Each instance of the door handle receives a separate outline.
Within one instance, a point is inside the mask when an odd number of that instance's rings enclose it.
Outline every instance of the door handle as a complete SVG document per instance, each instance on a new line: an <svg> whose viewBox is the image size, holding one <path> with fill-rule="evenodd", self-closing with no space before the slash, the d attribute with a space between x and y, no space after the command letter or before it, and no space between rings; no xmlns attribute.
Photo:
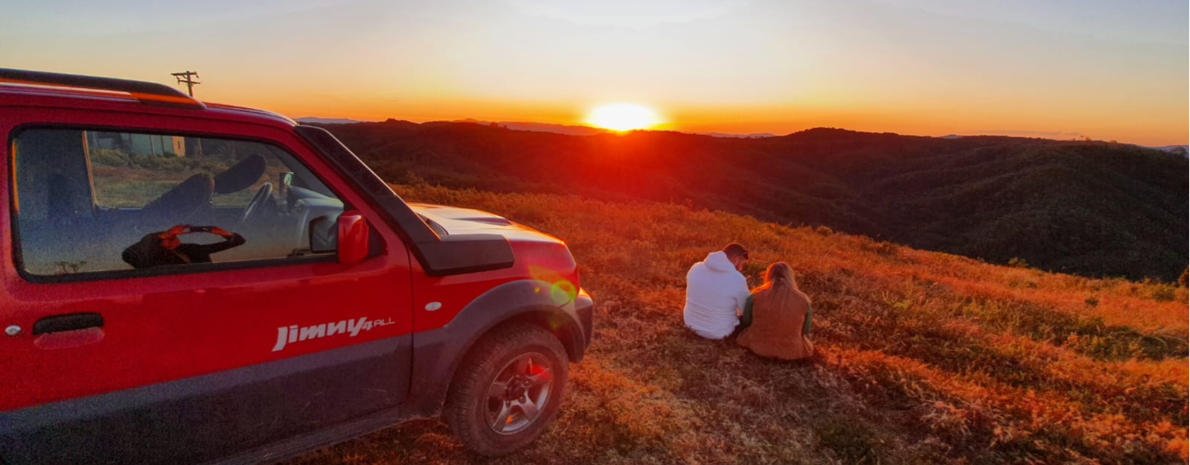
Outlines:
<svg viewBox="0 0 1190 465"><path fill-rule="evenodd" d="M43 318L34 323L32 335L37 335L79 330L97 328L102 328L104 321L103 317L97 313L75 313L77 314L60 315Z"/></svg>

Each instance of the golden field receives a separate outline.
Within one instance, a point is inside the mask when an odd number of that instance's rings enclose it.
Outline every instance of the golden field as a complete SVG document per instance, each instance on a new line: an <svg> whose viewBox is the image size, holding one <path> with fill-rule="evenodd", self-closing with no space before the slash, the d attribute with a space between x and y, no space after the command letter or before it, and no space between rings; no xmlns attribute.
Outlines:
<svg viewBox="0 0 1190 465"><path fill-rule="evenodd" d="M396 189L407 200L471 207L490 211L566 239L579 264L582 284L597 299L596 337L585 361L572 367L565 405L546 435L529 447L505 458L487 459L468 454L437 419L416 420L293 460L292 464L487 463L703 464L828 463L1176 463L1187 462L1187 288L1166 284L1083 278L1018 267L995 266L957 256L916 250L863 237L763 223L748 217L669 204L604 202L569 196L504 194L399 184ZM730 342L703 341L689 333L680 322L687 268L731 240L746 244L754 257L744 272L753 286L769 262L783 259L795 268L801 288L814 299L813 337L822 357L809 364L760 359Z"/></svg>

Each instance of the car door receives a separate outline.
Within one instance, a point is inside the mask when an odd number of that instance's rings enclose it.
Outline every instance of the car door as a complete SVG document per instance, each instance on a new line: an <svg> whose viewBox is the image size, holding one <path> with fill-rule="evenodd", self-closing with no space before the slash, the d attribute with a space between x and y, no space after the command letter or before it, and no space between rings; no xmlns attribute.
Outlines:
<svg viewBox="0 0 1190 465"><path fill-rule="evenodd" d="M8 329L0 341L0 458L10 465L33 463L179 463L202 462L318 430L397 405L407 395L410 358L411 300L409 255L395 231L388 230L363 199L289 131L263 125L226 123L177 117L112 115L99 112L41 113L14 109L0 128L8 137L3 174L11 188L0 194L0 211L9 221L0 250L0 326ZM356 264L338 263L331 231L310 231L310 224L330 224L345 208L360 212L372 227L370 255ZM311 234L322 244L320 253L308 247ZM41 122L13 127L14 120Z"/></svg>

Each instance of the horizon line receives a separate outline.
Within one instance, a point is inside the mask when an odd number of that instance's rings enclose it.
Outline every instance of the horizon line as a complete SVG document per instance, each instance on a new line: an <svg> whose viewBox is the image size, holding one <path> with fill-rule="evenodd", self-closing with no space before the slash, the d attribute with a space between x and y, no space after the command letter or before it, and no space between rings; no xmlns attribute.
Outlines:
<svg viewBox="0 0 1190 465"><path fill-rule="evenodd" d="M470 118L418 121L390 117L383 120L359 120L351 118L304 116L291 118L296 121L309 120L324 120L323 124L383 123L389 121L405 122L417 125L439 123L476 124L488 126L499 124L541 125L564 128L587 129L612 134L641 131L654 132L671 132L683 134L727 138L756 138L783 137L817 129L829 129L871 134L891 134L900 136L940 138L985 137L1002 137L1045 140L1064 142L1076 141L1113 143L1155 149L1175 147L1190 147L1190 141L1180 144L1149 145L1124 141L1097 139L1080 133L1060 131L1002 130L978 130L967 133L951 133L942 135L901 133L890 131L867 131L829 126L815 126L782 134L768 132L750 133L742 133L723 131L688 131L675 129L649 128L620 131L579 123L568 124L531 121L495 121ZM553 133L565 135L576 135L544 130L508 128L511 130ZM1068 138L1045 137L1059 134L1072 136Z"/></svg>

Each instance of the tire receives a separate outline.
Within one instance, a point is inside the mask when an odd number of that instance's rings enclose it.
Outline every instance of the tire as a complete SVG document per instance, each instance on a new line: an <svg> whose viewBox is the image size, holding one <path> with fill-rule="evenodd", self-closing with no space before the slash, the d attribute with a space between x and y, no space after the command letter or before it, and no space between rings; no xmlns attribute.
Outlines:
<svg viewBox="0 0 1190 465"><path fill-rule="evenodd" d="M568 361L564 347L552 333L537 326L526 324L501 329L481 339L465 358L457 371L447 397L443 417L465 448L480 455L491 456L505 455L527 445L539 437L561 407L568 374Z"/></svg>

